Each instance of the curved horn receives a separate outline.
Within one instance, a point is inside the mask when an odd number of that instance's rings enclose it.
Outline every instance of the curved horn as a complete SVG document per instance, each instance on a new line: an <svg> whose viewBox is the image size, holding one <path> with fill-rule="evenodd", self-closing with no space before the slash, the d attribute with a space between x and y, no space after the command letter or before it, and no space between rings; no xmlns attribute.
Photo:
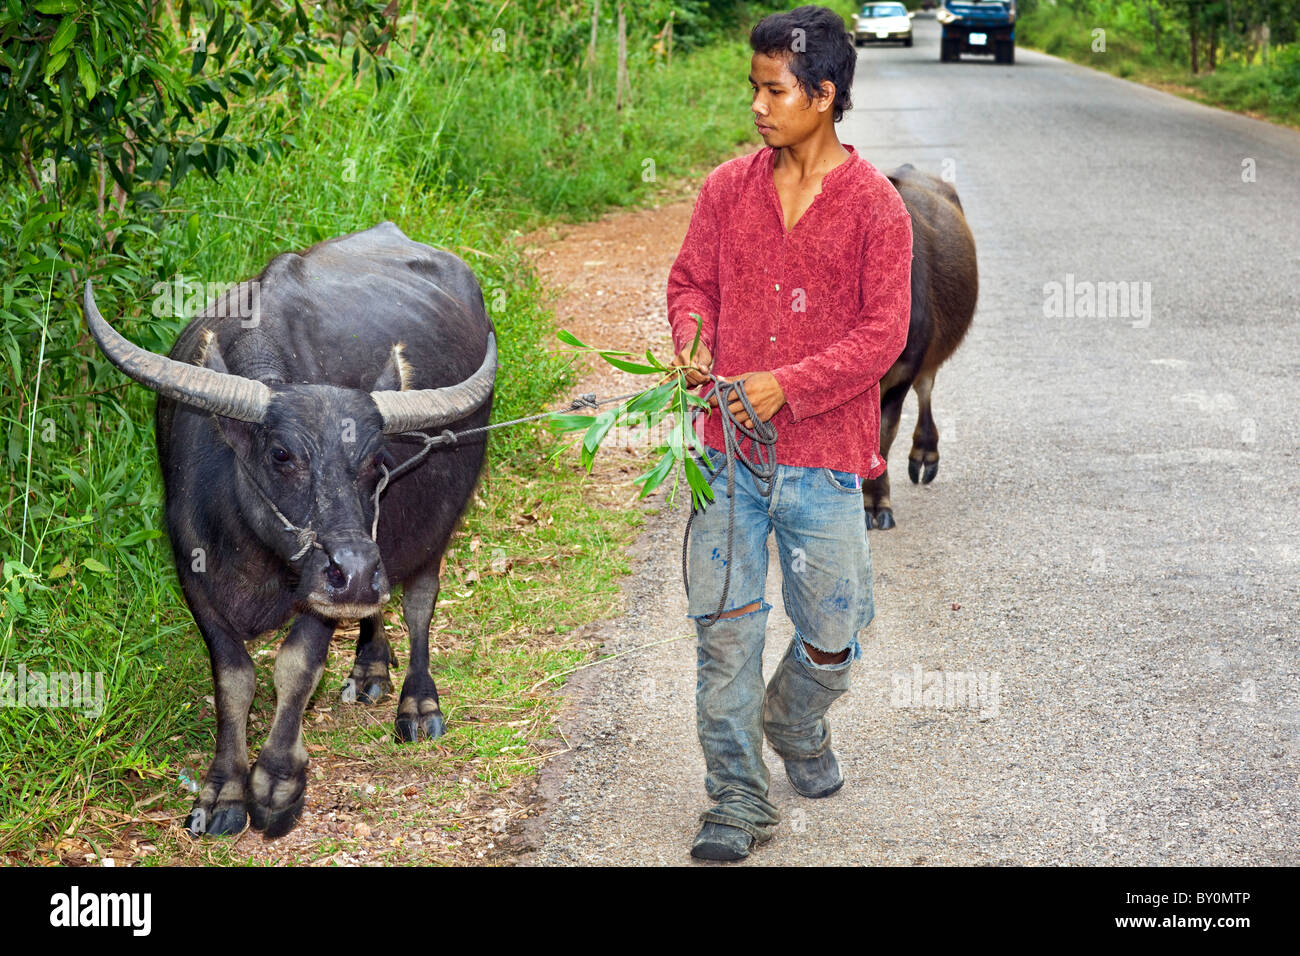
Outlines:
<svg viewBox="0 0 1300 956"><path fill-rule="evenodd" d="M390 434L435 428L463 418L479 407L488 399L493 386L497 362L497 352L494 332L489 331L484 359L478 370L470 377L457 385L440 388L406 391L383 390L369 393L383 417L383 433Z"/></svg>
<svg viewBox="0 0 1300 956"><path fill-rule="evenodd" d="M270 389L262 382L177 361L141 348L126 340L104 320L95 304L91 282L87 280L85 285L84 310L91 333L104 355L127 376L170 399L227 417L254 423L263 421L271 395Z"/></svg>

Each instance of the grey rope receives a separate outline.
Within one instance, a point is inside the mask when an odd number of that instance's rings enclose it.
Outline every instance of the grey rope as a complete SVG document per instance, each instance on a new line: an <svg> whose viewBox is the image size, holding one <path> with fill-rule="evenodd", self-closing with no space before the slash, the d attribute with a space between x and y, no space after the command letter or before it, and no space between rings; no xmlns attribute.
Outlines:
<svg viewBox="0 0 1300 956"><path fill-rule="evenodd" d="M724 381L715 375L710 375L718 398L727 464L729 512L724 584L717 611L696 623L703 627L710 627L722 617L729 592L734 544L735 506L736 489L735 478L735 464L738 459L754 476L761 495L766 498L771 496L776 467L774 448L777 438L776 427L769 422L761 422L744 390L744 383L740 381ZM687 521L682 548L682 569L684 587L689 600L688 551L691 526L698 511L694 507ZM740 423L729 409L733 396L738 397L754 428L750 429ZM737 431L751 442L752 460L741 451Z"/></svg>

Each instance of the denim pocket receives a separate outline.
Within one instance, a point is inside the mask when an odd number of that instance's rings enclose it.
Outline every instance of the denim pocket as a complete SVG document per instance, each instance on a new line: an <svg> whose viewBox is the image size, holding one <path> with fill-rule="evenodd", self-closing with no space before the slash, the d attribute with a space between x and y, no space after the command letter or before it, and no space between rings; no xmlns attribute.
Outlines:
<svg viewBox="0 0 1300 956"><path fill-rule="evenodd" d="M710 485L721 474L725 472L726 458L725 453L707 446L703 446L708 460L698 455L692 457L707 481Z"/></svg>
<svg viewBox="0 0 1300 956"><path fill-rule="evenodd" d="M853 473L827 468L820 469L827 480L837 491L850 494L861 494L861 482L859 476Z"/></svg>

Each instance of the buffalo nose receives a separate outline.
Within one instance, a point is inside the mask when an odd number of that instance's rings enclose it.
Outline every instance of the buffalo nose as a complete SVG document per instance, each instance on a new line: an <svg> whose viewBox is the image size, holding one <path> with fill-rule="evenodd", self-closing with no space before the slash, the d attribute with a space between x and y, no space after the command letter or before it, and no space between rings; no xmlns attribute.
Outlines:
<svg viewBox="0 0 1300 956"><path fill-rule="evenodd" d="M378 549L373 543L368 541L342 544L329 550L330 561L325 571L325 582L331 598L338 603L373 604L380 603L388 598L389 586Z"/></svg>

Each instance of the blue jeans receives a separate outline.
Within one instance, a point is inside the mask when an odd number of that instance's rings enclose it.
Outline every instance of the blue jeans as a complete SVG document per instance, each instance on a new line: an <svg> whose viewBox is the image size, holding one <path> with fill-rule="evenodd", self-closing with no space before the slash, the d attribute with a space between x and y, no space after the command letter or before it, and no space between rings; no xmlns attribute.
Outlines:
<svg viewBox="0 0 1300 956"><path fill-rule="evenodd" d="M770 498L761 495L753 475L737 460L735 467L735 518L730 583L724 612L758 603L756 610L697 628L697 728L706 763L706 792L717 804L700 818L743 828L760 842L770 838L781 815L768 799L769 774L762 757L763 734L782 757L815 757L830 746L830 727L825 715L831 703L848 689L850 664L862 655L856 636L874 617L872 566L866 533L860 480L853 474L831 469L777 465ZM688 561L689 584L688 615L697 620L717 613L727 565L728 503L725 453L705 447L715 472L711 474L700 459L716 498L693 518ZM783 578L781 597L796 630L783 658L765 687L762 662L767 616L772 607L764 599L768 559L767 539L774 528ZM852 649L842 664L818 665L807 654L803 644L833 655Z"/></svg>

